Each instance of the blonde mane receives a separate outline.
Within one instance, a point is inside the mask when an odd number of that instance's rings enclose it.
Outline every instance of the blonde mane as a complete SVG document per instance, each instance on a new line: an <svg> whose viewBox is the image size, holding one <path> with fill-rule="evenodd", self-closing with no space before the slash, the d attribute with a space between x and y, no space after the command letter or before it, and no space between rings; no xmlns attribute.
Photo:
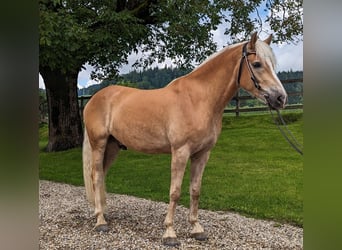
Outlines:
<svg viewBox="0 0 342 250"><path fill-rule="evenodd" d="M271 64L274 70L276 66L276 59L274 54L270 46L264 42L260 40L257 40L256 45L256 52L258 57L261 58L262 58L269 62L270 66ZM208 62L210 61L219 55L225 52L230 49L240 45L245 42L240 42L242 43L232 44L234 45L229 45L216 52L211 55L193 70L194 71L200 68Z"/></svg>

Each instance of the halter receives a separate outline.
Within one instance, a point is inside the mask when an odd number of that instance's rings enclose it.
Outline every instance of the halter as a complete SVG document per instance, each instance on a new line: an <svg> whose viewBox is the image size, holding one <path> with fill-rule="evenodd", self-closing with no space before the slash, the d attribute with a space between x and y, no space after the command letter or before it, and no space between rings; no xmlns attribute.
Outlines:
<svg viewBox="0 0 342 250"><path fill-rule="evenodd" d="M251 79L253 82L255 87L259 90L261 89L259 82L253 72L250 65L248 58L248 56L252 54L256 54L256 51L250 52L247 51L247 46L248 42L244 44L242 52L242 57L240 61L240 64L238 74L237 85L240 86L240 81L242 70L242 66L244 61L246 62L247 68L251 77Z"/></svg>

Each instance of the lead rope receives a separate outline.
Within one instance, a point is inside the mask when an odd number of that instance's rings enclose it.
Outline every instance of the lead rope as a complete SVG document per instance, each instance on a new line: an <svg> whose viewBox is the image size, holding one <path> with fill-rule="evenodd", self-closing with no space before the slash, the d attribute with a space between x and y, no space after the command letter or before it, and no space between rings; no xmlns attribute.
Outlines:
<svg viewBox="0 0 342 250"><path fill-rule="evenodd" d="M293 135L289 130L284 120L279 111L280 110L276 110L278 117L282 124L285 128L287 132L287 135L286 132L281 128L280 124L281 125L274 116L270 107L269 110L274 121L280 131L284 137L288 142L299 154L303 155L303 152L301 148L303 148L304 147L300 144L298 142ZM292 140L292 142L288 136L289 134Z"/></svg>

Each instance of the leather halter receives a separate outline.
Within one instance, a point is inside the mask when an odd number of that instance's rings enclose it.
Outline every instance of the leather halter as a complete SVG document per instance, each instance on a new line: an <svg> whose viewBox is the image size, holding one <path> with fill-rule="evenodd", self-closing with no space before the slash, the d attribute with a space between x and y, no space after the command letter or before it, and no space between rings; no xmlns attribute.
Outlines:
<svg viewBox="0 0 342 250"><path fill-rule="evenodd" d="M239 67L237 83L238 87L240 86L240 81L242 70L242 66L244 61L246 62L247 68L251 77L251 79L253 82L255 87L259 90L261 89L259 82L253 72L250 65L248 58L248 56L252 54L256 54L256 52L255 51L251 52L247 52L247 46L248 42L246 42L243 47L242 53L242 57L240 61L240 65Z"/></svg>

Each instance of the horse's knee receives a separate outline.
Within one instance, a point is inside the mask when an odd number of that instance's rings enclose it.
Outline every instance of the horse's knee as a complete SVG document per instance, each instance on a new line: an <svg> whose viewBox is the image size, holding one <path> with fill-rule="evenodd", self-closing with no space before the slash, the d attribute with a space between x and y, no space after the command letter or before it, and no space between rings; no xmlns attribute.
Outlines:
<svg viewBox="0 0 342 250"><path fill-rule="evenodd" d="M200 188L198 187L191 187L190 190L190 194L193 199L199 199L200 193Z"/></svg>
<svg viewBox="0 0 342 250"><path fill-rule="evenodd" d="M170 192L170 198L172 201L176 201L177 202L180 198L180 189L176 188L178 189L173 190L175 191Z"/></svg>

